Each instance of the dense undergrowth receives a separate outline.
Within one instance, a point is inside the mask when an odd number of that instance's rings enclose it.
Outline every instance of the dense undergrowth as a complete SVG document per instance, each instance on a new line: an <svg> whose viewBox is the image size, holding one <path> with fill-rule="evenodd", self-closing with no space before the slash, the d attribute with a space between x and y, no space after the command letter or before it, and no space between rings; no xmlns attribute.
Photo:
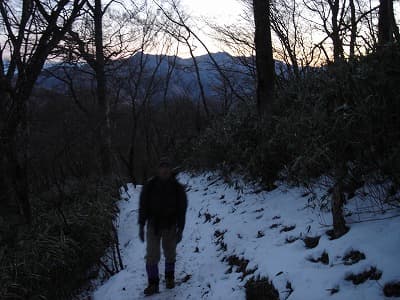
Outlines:
<svg viewBox="0 0 400 300"><path fill-rule="evenodd" d="M194 145L194 150L190 164L195 168L222 169L229 173L233 171L248 175L252 179L261 178L266 187L272 186L275 179L283 179L298 184L308 184L321 175L326 175L337 181L342 180L348 189L353 190L367 182L385 183L387 187L384 197L391 198L399 188L400 182L400 104L400 51L396 46L355 60L337 63L316 69L305 69L299 78L278 78L272 118L268 123L260 120L257 115L255 106L239 105L237 109L222 119L215 120Z"/></svg>
<svg viewBox="0 0 400 300"><path fill-rule="evenodd" d="M117 213L116 201L119 195L114 192L118 190L112 184L91 179L74 180L64 184L62 188L56 187L52 190L37 195L32 200L34 220L32 226L25 228L1 224L2 245L0 249L0 299L70 299L76 291L86 283L90 276L95 276L101 258L114 241L113 219ZM90 270L95 274L90 274Z"/></svg>

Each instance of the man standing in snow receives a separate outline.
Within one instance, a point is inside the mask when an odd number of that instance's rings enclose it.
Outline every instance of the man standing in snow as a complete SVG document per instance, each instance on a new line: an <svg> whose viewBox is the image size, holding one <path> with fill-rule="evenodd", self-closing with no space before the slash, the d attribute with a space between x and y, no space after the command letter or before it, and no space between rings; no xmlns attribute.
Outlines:
<svg viewBox="0 0 400 300"><path fill-rule="evenodd" d="M177 180L173 174L170 161L164 158L160 161L157 176L153 177L144 185L140 196L139 213L139 237L143 243L145 239L144 229L147 222L146 238L147 242L146 253L146 269L148 277L148 286L144 291L144 295L151 295L159 292L159 275L158 266L160 259L160 245L162 242L163 251L165 258L165 276L166 288L171 289L175 287L175 275L174 277L176 254L176 246L182 239L182 235L185 224L185 218L187 206L187 197L183 186Z"/></svg>

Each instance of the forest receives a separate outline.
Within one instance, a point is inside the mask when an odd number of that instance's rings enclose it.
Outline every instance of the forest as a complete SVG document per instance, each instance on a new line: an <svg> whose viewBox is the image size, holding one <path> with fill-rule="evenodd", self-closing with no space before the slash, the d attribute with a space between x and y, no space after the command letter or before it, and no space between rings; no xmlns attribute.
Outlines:
<svg viewBox="0 0 400 300"><path fill-rule="evenodd" d="M121 186L130 183L141 185L152 176L160 158L168 155L176 166L176 172L199 173L217 170L230 183L237 174L249 182L257 182L266 191L275 190L278 179L294 186L308 187L318 182L330 191L330 209L333 221L330 237L337 239L349 231L342 207L362 185L370 187L374 197L374 206L400 207L400 61L399 2L395 0L237 0L243 9L239 19L227 24L193 17L178 0L1 0L0 8L0 299L73 299L101 270L111 277L123 268L115 219L118 213ZM207 43L211 38L221 47L218 53Z"/></svg>

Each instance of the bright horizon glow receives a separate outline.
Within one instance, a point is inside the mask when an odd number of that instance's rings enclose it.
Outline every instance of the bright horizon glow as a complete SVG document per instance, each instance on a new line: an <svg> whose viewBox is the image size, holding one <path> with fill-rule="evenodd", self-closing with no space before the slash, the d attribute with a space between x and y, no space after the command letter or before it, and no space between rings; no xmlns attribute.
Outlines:
<svg viewBox="0 0 400 300"><path fill-rule="evenodd" d="M238 20L243 11L243 7L239 0L181 0L181 4L185 12L191 16L195 20L198 25L201 25L202 20L206 19L213 23L220 25L229 24ZM201 32L196 32L212 53L226 51L226 49L222 49L222 47L218 46L217 42L208 36L206 32L203 31L208 28L204 27ZM205 49L198 43L196 43L197 48L195 52L196 57L207 53ZM182 51L178 56L186 57L190 57L189 51Z"/></svg>
<svg viewBox="0 0 400 300"><path fill-rule="evenodd" d="M189 14L198 17L206 17L212 19L218 20L219 23L227 23L232 21L232 19L236 18L243 12L243 8L239 2L239 0L185 0L181 0L181 4L187 9Z"/></svg>
<svg viewBox="0 0 400 300"><path fill-rule="evenodd" d="M201 24L204 19L206 19L218 25L231 24L239 20L241 15L244 11L244 4L239 0L181 0L180 2L185 12L191 16L197 24ZM218 42L204 32L208 27L203 27L201 32L195 31L207 46L212 53L224 51L229 53L222 45L218 45ZM400 1L393 1L396 22L399 27L400 21ZM197 47L194 53L196 56L203 55L207 53L199 43L194 43ZM181 51L178 56L186 58L190 56L189 51ZM379 4L378 0L372 0L375 6ZM316 32L314 36L323 35L323 33Z"/></svg>

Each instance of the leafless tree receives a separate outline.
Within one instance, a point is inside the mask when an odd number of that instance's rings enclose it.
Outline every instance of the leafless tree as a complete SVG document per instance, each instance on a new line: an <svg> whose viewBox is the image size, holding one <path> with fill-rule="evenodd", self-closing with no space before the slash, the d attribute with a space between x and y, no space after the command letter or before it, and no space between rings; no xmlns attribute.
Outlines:
<svg viewBox="0 0 400 300"><path fill-rule="evenodd" d="M69 58L74 55L83 58L93 70L96 83L96 90L97 110L95 114L95 125L99 143L99 154L101 165L101 169L104 176L108 176L113 173L112 166L111 135L110 110L110 99L107 89L108 86L106 72L106 67L112 58L120 55L126 43L123 33L121 31L121 24L112 28L112 32L105 37L104 31L104 18L115 1L111 0L104 2L101 0L87 1L86 12L84 19L86 28L79 27L71 28L68 32L67 41L72 48L60 49L63 51L68 51ZM106 38L110 39L106 45L104 40ZM90 33L85 37L85 31ZM116 38L119 41L115 43ZM84 24L81 21L80 25Z"/></svg>
<svg viewBox="0 0 400 300"><path fill-rule="evenodd" d="M47 1L46 4L38 0L26 0L22 1L0 1L0 13L1 19L0 24L1 42L0 61L1 71L0 78L2 94L5 96L1 98L0 109L4 117L1 121L1 145L0 154L5 161L5 169L1 170L1 178L9 177L11 185L9 188L10 194L6 196L15 199L26 222L31 222L31 212L29 196L29 181L28 174L29 152L28 148L29 142L29 123L27 125L28 101L36 81L45 63L51 52L61 41L81 12L87 0L75 0Z"/></svg>
<svg viewBox="0 0 400 300"><path fill-rule="evenodd" d="M194 54L195 43L199 43L200 45L207 53L212 65L218 73L228 85L235 97L241 101L247 101L234 87L232 82L213 56L208 47L195 31L195 26L191 24L190 19L180 7L178 1L174 0L165 1L162 5L158 2L153 0L156 5L161 11L165 19L163 30L168 34L174 37L178 43L182 43L187 46L192 59L196 75L197 82L199 86L203 105L205 111L207 116L211 116L211 112L208 108L208 102L205 95L202 80L200 76L200 67ZM172 25L173 30L169 29Z"/></svg>
<svg viewBox="0 0 400 300"><path fill-rule="evenodd" d="M271 27L270 17L271 13L271 8L270 1L258 0L253 0L255 31L256 66L257 74L257 102L259 113L267 118L270 118L271 112L271 105L273 101L274 90L275 70L272 48Z"/></svg>
<svg viewBox="0 0 400 300"><path fill-rule="evenodd" d="M380 0L379 11L378 37L378 45L383 46L390 43L393 43L394 39L394 35L396 30L398 35L398 27L397 29L394 15L393 0Z"/></svg>
<svg viewBox="0 0 400 300"><path fill-rule="evenodd" d="M147 47L151 40L148 34L155 34L149 30L156 15L147 14L144 19L143 14L147 13L147 0L128 3L112 0L105 1L94 0L88 2L85 8L85 13L77 24L69 30L63 45L57 50L64 55L64 63L75 66L74 71L80 70L92 77L96 83L94 95L97 103L94 112L83 108L85 99L78 99L76 92L71 91L71 95L77 105L85 111L89 118L94 120L91 125L98 136L98 150L102 172L105 177L113 173L114 156L111 144L111 108L116 108L121 97L122 87L121 82L116 82L114 78L119 78L118 74L123 67L125 60ZM68 79L67 85L71 88L73 84L74 78L68 78L67 71L62 80ZM82 62L86 62L90 70L77 68Z"/></svg>
<svg viewBox="0 0 400 300"><path fill-rule="evenodd" d="M188 17L179 7L179 2L174 0L169 1L165 1L168 2L163 4L154 1L155 4L163 14L165 18L165 22L162 26L162 28L166 33L175 38L178 43L182 43L186 46L189 51L193 64L196 75L197 82L200 92L201 99L203 104L204 111L208 117L210 114L202 80L200 74L200 68L196 57L194 51L192 44L192 37L194 34L187 23Z"/></svg>
<svg viewBox="0 0 400 300"><path fill-rule="evenodd" d="M304 1L304 3L309 10L311 12L319 17L320 23L317 20L316 25L327 35L323 40L324 43L328 38L332 41L333 49L333 60L336 61L342 60L344 57L343 42L343 26L347 8L345 0L319 0L317 1ZM320 43L320 46L323 47L323 43ZM329 56L327 53L327 57L329 60Z"/></svg>
<svg viewBox="0 0 400 300"><path fill-rule="evenodd" d="M350 46L350 53L349 55L350 59L354 59L355 54L355 50L357 33L356 13L355 0L349 0L350 10L350 23L351 29Z"/></svg>

